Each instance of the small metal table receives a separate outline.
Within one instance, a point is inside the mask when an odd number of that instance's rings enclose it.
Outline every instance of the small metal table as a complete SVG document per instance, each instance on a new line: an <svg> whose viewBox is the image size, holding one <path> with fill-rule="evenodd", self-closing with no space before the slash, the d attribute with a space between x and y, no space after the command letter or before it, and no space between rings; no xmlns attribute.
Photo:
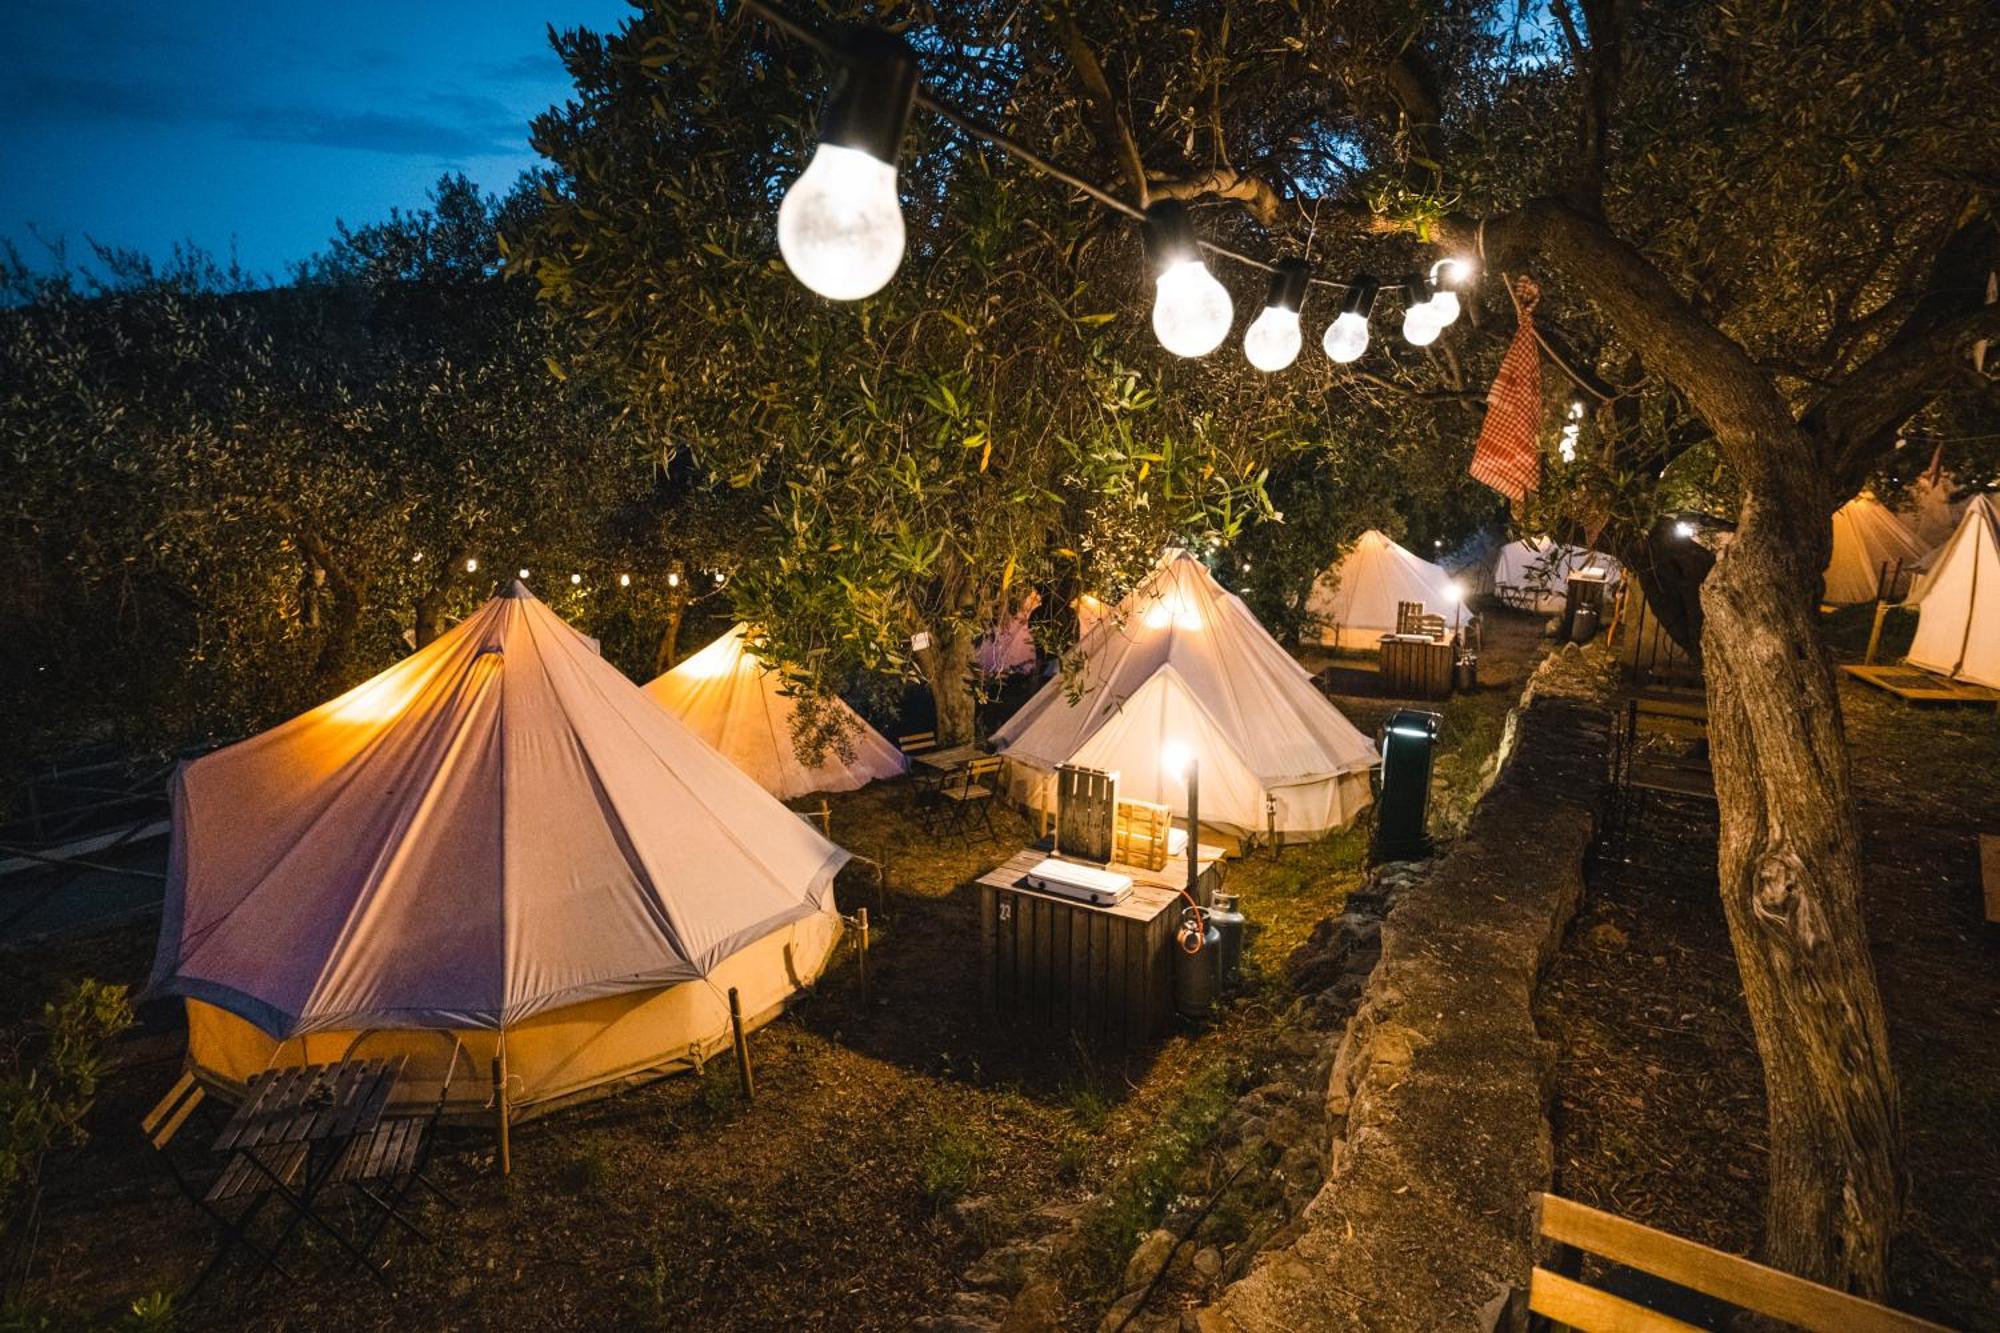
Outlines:
<svg viewBox="0 0 2000 1333"><path fill-rule="evenodd" d="M952 772L985 753L977 744L967 743L919 753L910 756L912 763L943 772Z"/></svg>

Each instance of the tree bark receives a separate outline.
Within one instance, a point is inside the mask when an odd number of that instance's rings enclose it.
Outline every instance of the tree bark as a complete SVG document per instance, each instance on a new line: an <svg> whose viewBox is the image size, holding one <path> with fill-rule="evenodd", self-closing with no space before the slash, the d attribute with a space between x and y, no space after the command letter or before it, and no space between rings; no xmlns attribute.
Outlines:
<svg viewBox="0 0 2000 1333"><path fill-rule="evenodd" d="M686 609L686 596L677 594L670 597L666 621L656 651L653 674L658 675L670 670L678 663L678 640Z"/></svg>
<svg viewBox="0 0 2000 1333"><path fill-rule="evenodd" d="M930 630L930 645L916 652L915 658L934 700L938 741L941 746L970 743L974 738L976 699L972 672L973 638L962 629Z"/></svg>

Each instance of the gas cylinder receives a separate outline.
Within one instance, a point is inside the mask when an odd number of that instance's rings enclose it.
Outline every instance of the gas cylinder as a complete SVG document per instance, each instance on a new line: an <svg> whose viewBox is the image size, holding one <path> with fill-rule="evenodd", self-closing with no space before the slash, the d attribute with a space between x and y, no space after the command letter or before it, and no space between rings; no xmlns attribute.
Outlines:
<svg viewBox="0 0 2000 1333"><path fill-rule="evenodd" d="M1213 1006L1218 991L1221 932L1201 912L1191 909L1184 914L1174 942L1175 958L1175 999L1177 1012L1186 1017L1199 1018L1206 1016Z"/></svg>
<svg viewBox="0 0 2000 1333"><path fill-rule="evenodd" d="M1247 917L1239 909L1237 895L1217 892L1214 896L1213 905L1208 914L1209 926L1219 934L1218 970L1220 986L1226 990L1234 986L1239 978Z"/></svg>

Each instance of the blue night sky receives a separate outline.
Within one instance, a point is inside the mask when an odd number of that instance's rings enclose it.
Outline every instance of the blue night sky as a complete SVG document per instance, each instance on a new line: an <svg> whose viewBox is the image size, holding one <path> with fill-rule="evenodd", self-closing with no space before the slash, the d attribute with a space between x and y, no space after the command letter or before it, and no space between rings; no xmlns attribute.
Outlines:
<svg viewBox="0 0 2000 1333"><path fill-rule="evenodd" d="M48 258L36 235L68 239L71 262L88 260L86 238L159 256L186 239L226 259L232 248L251 271L282 279L287 265L322 247L338 217L357 224L382 218L392 206L417 206L442 172L461 169L488 191L502 192L535 160L526 143L531 116L566 97L569 85L546 39L546 27L609 29L631 12L622 0L343 0L335 5L214 0L0 0L0 44L9 54L0 82L0 232L39 268Z"/></svg>

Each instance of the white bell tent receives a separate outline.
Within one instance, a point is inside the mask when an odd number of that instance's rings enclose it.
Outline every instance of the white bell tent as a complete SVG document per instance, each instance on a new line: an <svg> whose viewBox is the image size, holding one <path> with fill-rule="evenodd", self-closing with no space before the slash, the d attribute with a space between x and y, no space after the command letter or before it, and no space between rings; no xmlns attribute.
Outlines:
<svg viewBox="0 0 2000 1333"><path fill-rule="evenodd" d="M1902 520L1868 493L1863 493L1839 508L1832 517L1832 552L1824 574L1824 601L1838 606L1874 601L1885 573L1914 570L1928 550Z"/></svg>
<svg viewBox="0 0 2000 1333"><path fill-rule="evenodd" d="M1031 618L1040 605L1039 594L1031 591L1024 602L1003 622L979 637L974 647L974 661L979 670L989 675L1002 675L1032 670L1038 660L1032 633Z"/></svg>
<svg viewBox="0 0 2000 1333"><path fill-rule="evenodd" d="M1615 586L1622 576L1622 566L1610 555L1587 548L1560 544L1545 536L1522 539L1503 546L1494 561L1492 577L1495 589L1512 589L1512 604L1546 613L1560 612L1565 604L1568 577L1571 573L1602 569L1607 575L1609 584Z"/></svg>
<svg viewBox="0 0 2000 1333"><path fill-rule="evenodd" d="M408 1054L410 1080L436 1084L455 1055L454 1110L475 1112L493 1093L487 1070L503 1060L511 1102L527 1112L702 1061L730 1044L729 989L737 988L750 1021L764 1022L822 971L841 930L831 885L847 856L662 710L517 582L438 640L362 685L272 730L184 765L175 778L169 876L151 992L186 998L191 1067L208 1082L230 1089L269 1065L337 1060L365 1033L367 1055Z"/></svg>
<svg viewBox="0 0 2000 1333"><path fill-rule="evenodd" d="M718 639L643 687L644 693L779 799L787 800L813 793L856 790L872 781L900 775L906 767L902 753L836 697L828 702L846 724L851 759L829 749L819 764L809 767L799 759L793 740L793 723L799 707L798 697L784 692L785 678L749 651L747 626L739 623Z"/></svg>
<svg viewBox="0 0 2000 1333"><path fill-rule="evenodd" d="M1176 550L1113 613L1099 617L1073 651L1080 662L1078 677L1055 676L994 734L994 743L1010 760L1010 782L1016 795L1038 807L1052 799L1052 772L1069 762L1119 774L1119 795L1164 804L1186 818L1186 791L1181 775L1168 772L1162 753L1170 741L1187 746L1200 763L1201 822L1242 836L1267 830L1267 798L1279 835L1302 840L1347 824L1371 799L1368 773L1379 760L1372 743L1320 694L1303 668L1271 637L1240 599L1224 590L1194 556Z"/></svg>
<svg viewBox="0 0 2000 1333"><path fill-rule="evenodd" d="M1396 631L1400 603L1421 603L1427 613L1442 615L1449 625L1458 610L1458 586L1444 568L1417 556L1376 529L1365 531L1347 552L1316 581L1307 599L1307 612L1317 620L1322 645L1344 649L1377 649L1381 636Z"/></svg>
<svg viewBox="0 0 2000 1333"><path fill-rule="evenodd" d="M1972 498L1959 524L1925 574L1912 589L1905 603L1919 609L1918 626L1906 659L1910 664L1968 682L2000 689L2000 508L1989 494Z"/></svg>

